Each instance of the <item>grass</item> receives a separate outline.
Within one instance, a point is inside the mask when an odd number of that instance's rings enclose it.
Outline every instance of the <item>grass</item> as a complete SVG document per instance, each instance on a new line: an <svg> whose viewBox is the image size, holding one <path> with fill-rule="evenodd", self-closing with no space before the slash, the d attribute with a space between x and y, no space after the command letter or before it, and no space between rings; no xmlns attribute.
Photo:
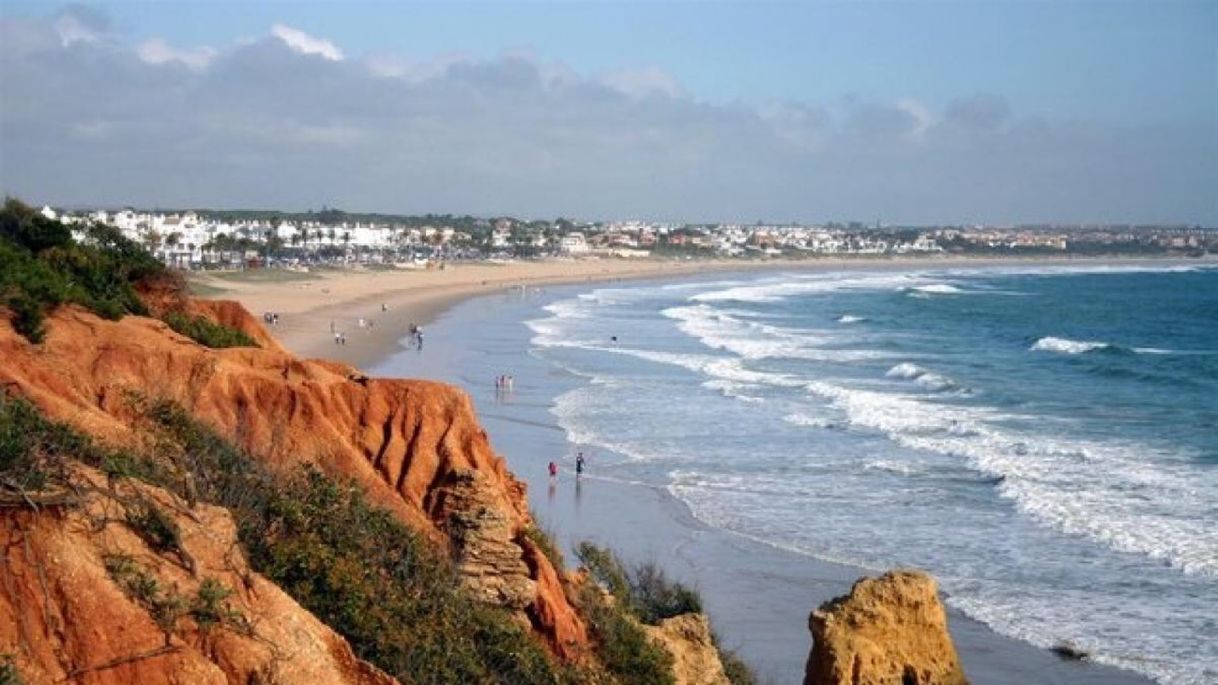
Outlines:
<svg viewBox="0 0 1218 685"><path fill-rule="evenodd" d="M180 312L169 312L164 315L162 319L173 330L207 347L214 348L245 347L258 347L257 343L250 337L242 331L216 323L204 316L193 316Z"/></svg>

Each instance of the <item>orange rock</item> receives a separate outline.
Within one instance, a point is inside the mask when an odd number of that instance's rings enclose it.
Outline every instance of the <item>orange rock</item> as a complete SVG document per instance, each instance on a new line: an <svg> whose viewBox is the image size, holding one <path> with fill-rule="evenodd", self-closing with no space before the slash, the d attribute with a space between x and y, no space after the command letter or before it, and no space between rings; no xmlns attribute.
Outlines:
<svg viewBox="0 0 1218 685"><path fill-rule="evenodd" d="M505 461L494 452L466 394L448 385L427 381L368 379L354 368L333 362L297 359L274 343L259 323L236 303L179 300L173 305L241 329L265 345L260 348L208 349L174 332L157 319L129 316L115 322L102 319L76 306L62 307L48 318L46 340L35 346L13 330L5 317L0 317L0 384L32 401L50 416L106 441L122 443L138 440L132 393L152 399L170 399L274 468L287 469L311 463L331 474L356 480L372 500L437 541L448 542L447 522L461 506L477 506L496 512L484 542L502 543L495 558L478 570L476 592L496 583L506 592L492 595L509 608L524 608L534 626L560 655L571 656L587 641L585 626L567 599L552 564L524 543L524 531L531 523L524 485L508 472ZM462 496L465 505L454 505L451 485L470 473L477 474ZM462 540L452 546L459 562L467 551Z"/></svg>
<svg viewBox="0 0 1218 685"><path fill-rule="evenodd" d="M106 478L83 466L75 470L84 489L81 506L56 512L7 509L0 516L5 544L0 552L4 578L0 585L0 653L11 654L24 681L32 685L69 682L96 685L136 683L257 683L365 685L394 685L398 681L355 657L347 643L268 580L250 571L237 543L235 525L226 509L199 505L190 514L176 513L172 495L151 486L123 483L114 498L102 493ZM105 560L121 554L136 570L155 580L161 597L173 592L189 603L208 577L233 592L226 605L238 614L242 623L203 631L187 616L178 619L170 637L155 623L151 611L127 594L106 569ZM123 524L122 499L132 499L137 493L154 501L175 520L182 532L182 547L195 572L177 559L157 554Z"/></svg>
<svg viewBox="0 0 1218 685"><path fill-rule="evenodd" d="M892 571L878 578L863 578L855 583L849 595L829 601L810 614L810 626L813 636L813 648L807 665L805 685L966 685L967 681L948 631L945 611L939 599L936 582L929 575L915 571Z"/></svg>

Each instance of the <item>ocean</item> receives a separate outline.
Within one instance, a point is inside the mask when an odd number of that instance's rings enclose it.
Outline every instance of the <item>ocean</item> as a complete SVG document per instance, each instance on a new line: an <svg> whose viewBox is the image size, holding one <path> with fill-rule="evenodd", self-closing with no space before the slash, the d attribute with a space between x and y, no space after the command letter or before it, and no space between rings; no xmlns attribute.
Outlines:
<svg viewBox="0 0 1218 685"><path fill-rule="evenodd" d="M545 407L576 448L588 452L594 477L664 487L706 525L801 554L872 569L914 565L937 576L951 606L1003 634L1044 648L1068 642L1097 661L1142 673L1164 683L1218 683L1218 490L1218 269L1199 266L1079 266L913 270L797 271L567 289L545 296L529 310L528 349L538 363L571 379Z"/></svg>

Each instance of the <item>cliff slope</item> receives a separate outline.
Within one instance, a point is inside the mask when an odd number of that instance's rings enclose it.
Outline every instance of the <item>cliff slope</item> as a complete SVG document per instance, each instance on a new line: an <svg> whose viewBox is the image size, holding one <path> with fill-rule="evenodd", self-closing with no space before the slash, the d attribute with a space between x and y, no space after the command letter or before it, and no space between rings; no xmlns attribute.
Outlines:
<svg viewBox="0 0 1218 685"><path fill-rule="evenodd" d="M477 423L468 397L452 387L433 382L369 379L353 368L329 362L297 359L277 346L258 322L236 303L184 301L187 312L201 314L247 333L263 346L212 350L176 333L159 320L133 316L110 322L76 306L61 307L48 318L46 340L39 346L29 342L0 317L0 383L10 392L29 399L48 415L113 444L139 443L136 398L170 399L276 470L311 464L330 474L355 480L372 500L415 528L450 546L471 589L487 601L520 611L560 656L576 658L587 644L585 626L566 598L554 568L525 533L532 526L523 485L511 475Z"/></svg>
<svg viewBox="0 0 1218 685"><path fill-rule="evenodd" d="M114 484L90 468L73 467L76 501L70 508L8 509L0 519L6 544L0 552L0 615L14 620L0 620L0 652L13 655L24 680L31 684L67 682L96 684L145 683L338 683L350 685L392 685L397 681L354 656L347 642L262 576L250 570L239 548L232 519L225 509L201 505L186 512L170 493L129 480ZM180 532L178 550L157 552L125 522L149 503L165 513Z"/></svg>

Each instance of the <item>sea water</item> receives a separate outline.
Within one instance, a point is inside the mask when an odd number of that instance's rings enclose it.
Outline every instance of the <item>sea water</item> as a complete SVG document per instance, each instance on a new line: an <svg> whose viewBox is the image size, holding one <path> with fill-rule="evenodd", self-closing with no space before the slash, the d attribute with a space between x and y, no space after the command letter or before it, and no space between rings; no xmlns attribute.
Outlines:
<svg viewBox="0 0 1218 685"><path fill-rule="evenodd" d="M1218 683L1218 270L1205 267L1100 267L1096 266L783 273L676 283L604 287L552 301L530 325L532 354L583 379L556 399L552 411L572 441L591 451L597 475L663 485L707 524L805 554L875 569L913 565L937 575L951 605L1005 634L1046 648L1067 642L1099 661L1134 670L1166 683Z"/></svg>

